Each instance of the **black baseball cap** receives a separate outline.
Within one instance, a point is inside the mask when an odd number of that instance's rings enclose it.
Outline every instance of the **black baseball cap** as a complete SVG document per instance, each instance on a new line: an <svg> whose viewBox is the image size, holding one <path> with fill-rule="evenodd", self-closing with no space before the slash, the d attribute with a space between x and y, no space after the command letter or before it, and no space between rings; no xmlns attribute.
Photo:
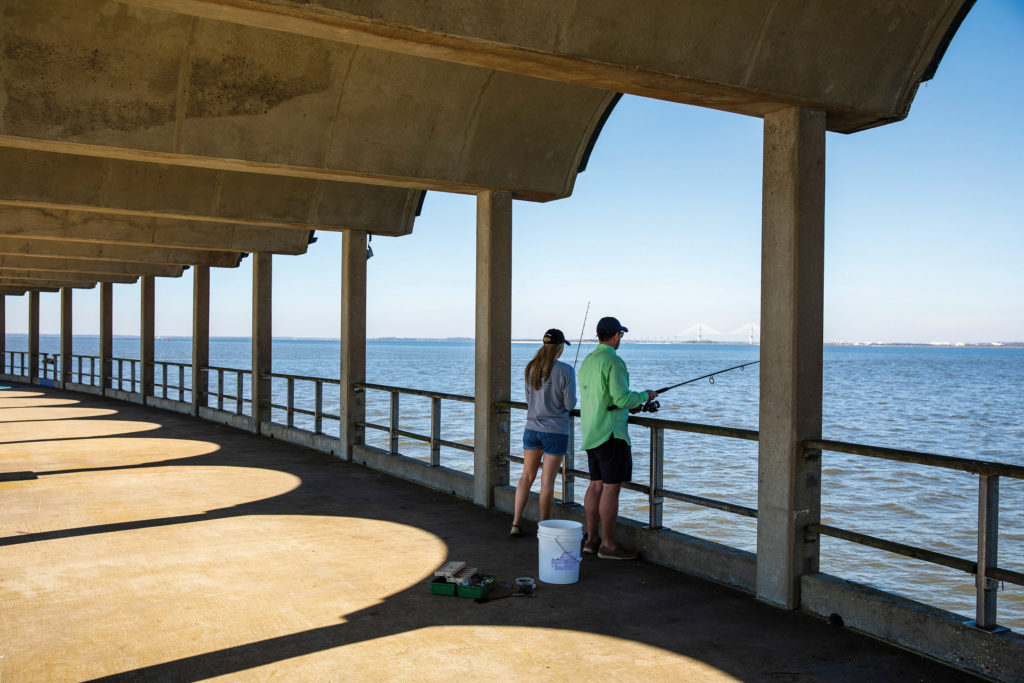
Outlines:
<svg viewBox="0 0 1024 683"><path fill-rule="evenodd" d="M608 316L600 319L597 324L597 330L601 332L606 332L613 335L620 331L624 332L628 332L628 328L622 326L617 318Z"/></svg>
<svg viewBox="0 0 1024 683"><path fill-rule="evenodd" d="M563 332L555 328L551 328L545 333L543 339L543 344L560 344L571 345L571 343L565 339Z"/></svg>

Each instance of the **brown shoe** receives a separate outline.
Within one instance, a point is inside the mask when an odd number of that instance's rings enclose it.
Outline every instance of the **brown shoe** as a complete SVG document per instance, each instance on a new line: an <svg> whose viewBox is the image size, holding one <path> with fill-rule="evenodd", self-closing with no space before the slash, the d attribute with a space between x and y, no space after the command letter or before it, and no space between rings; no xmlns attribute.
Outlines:
<svg viewBox="0 0 1024 683"><path fill-rule="evenodd" d="M583 544L582 552L586 554L596 554L601 544L601 540L598 539L591 541L585 538Z"/></svg>
<svg viewBox="0 0 1024 683"><path fill-rule="evenodd" d="M633 560L638 558L638 552L626 550L620 547L614 549L610 549L603 545L598 548L597 556L602 559L623 560Z"/></svg>

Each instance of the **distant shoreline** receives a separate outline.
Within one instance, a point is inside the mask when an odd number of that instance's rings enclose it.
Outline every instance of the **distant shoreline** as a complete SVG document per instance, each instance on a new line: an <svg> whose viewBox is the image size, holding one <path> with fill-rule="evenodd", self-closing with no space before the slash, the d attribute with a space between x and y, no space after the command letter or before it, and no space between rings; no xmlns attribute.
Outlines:
<svg viewBox="0 0 1024 683"><path fill-rule="evenodd" d="M879 348L1024 348L1024 341L960 343L871 342L850 342L826 341L822 346L829 347ZM669 345L692 346L759 346L759 342L754 344L738 341L671 341L632 339L622 341L626 345ZM465 337L431 338L421 337L378 337L367 339L367 342L388 343L473 343L473 338ZM339 338L317 338L274 336L274 341L320 342L339 342ZM170 335L157 337L157 341L191 341L191 336ZM211 337L211 341L250 341L251 337L237 336ZM541 339L519 339L511 339L512 344L541 344ZM97 334L74 334L76 338L99 339ZM112 335L117 339L138 339L138 335ZM40 338L59 338L59 334L40 334ZM582 339L582 344L597 344L597 339ZM28 337L25 333L12 333L7 336L16 337ZM579 342L575 340L569 341L574 344Z"/></svg>

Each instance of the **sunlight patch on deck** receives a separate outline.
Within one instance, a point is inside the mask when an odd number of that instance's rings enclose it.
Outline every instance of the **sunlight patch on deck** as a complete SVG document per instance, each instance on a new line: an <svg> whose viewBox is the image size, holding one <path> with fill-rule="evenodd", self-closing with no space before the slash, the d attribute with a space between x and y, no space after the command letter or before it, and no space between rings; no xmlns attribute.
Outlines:
<svg viewBox="0 0 1024 683"><path fill-rule="evenodd" d="M5 575L0 588L0 642L4 643L3 673L13 680L79 680L154 666L320 628L344 624L345 615L370 607L422 581L446 558L446 544L432 534L407 525L351 517L248 515L4 547Z"/></svg>
<svg viewBox="0 0 1024 683"><path fill-rule="evenodd" d="M41 476L49 474L63 474L70 470L93 470L105 468L128 467L157 463L178 464L173 461L210 454L219 451L221 446L215 442L187 439L120 436L116 437L98 437L83 441L74 439L0 444L0 471L31 470Z"/></svg>
<svg viewBox="0 0 1024 683"><path fill-rule="evenodd" d="M161 429L160 423L109 419L98 420L56 419L37 421L0 423L0 443L37 442L58 439L86 439L104 436L112 436ZM58 407L46 410L60 410Z"/></svg>
<svg viewBox="0 0 1024 683"><path fill-rule="evenodd" d="M363 641L245 671L255 679L329 680L342 670L347 680L371 681L382 680L424 681L537 680L735 681L740 680L695 658L631 640L581 631L533 627L482 625L478 626L439 626L423 628Z"/></svg>
<svg viewBox="0 0 1024 683"><path fill-rule="evenodd" d="M0 409L25 408L33 408L74 405L82 402L78 400L63 398L53 398L40 396L19 398L10 396L7 392L0 392Z"/></svg>
<svg viewBox="0 0 1024 683"><path fill-rule="evenodd" d="M14 422L27 421L31 422L65 420L107 416L117 414L116 410L100 408L53 406L44 406L45 413L38 407L7 407L0 411L0 422Z"/></svg>

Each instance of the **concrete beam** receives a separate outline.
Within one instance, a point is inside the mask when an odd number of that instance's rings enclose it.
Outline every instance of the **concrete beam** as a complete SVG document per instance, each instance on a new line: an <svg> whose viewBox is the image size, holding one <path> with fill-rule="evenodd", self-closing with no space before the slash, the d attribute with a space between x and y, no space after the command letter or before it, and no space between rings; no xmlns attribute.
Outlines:
<svg viewBox="0 0 1024 683"><path fill-rule="evenodd" d="M614 96L613 92L288 33L188 16L175 12L111 5L102 0L49 0L46 4L12 3L5 5L1 59L6 101L0 129L0 147L236 172L470 193L493 189L512 192L517 198L545 201L570 194L579 167L597 127ZM45 102L54 102L60 113L44 111Z"/></svg>
<svg viewBox="0 0 1024 683"><path fill-rule="evenodd" d="M240 252L203 250L148 246L139 246L58 240L11 237L0 234L0 255L84 259L107 262L131 262L176 265L203 265L213 267L233 268L238 266L244 254Z"/></svg>
<svg viewBox="0 0 1024 683"><path fill-rule="evenodd" d="M526 0L505 6L459 2L412 3L408 2L367 3L354 0L312 0L300 3L259 0L127 0L129 4L348 44L435 59L758 116L786 106L802 105L827 111L828 129L847 133L905 117L920 81L929 79L973 0L923 0L884 4L761 2L734 0L631 4L627 9L621 2L553 3L543 0Z"/></svg>
<svg viewBox="0 0 1024 683"><path fill-rule="evenodd" d="M804 453L802 441L821 439L822 419L822 377L825 173L825 113L803 109L788 109L765 116L764 141L760 368L757 557L757 598L792 610L800 606L800 576L818 571L820 546L817 536L806 531L809 524L820 522L821 452Z"/></svg>
<svg viewBox="0 0 1024 683"><path fill-rule="evenodd" d="M91 211L107 214L144 216L314 230L360 229L378 234L399 235L411 233L422 191L374 185L170 165L24 149L0 148L0 166L6 170L0 178L0 205L55 210Z"/></svg>
<svg viewBox="0 0 1024 683"><path fill-rule="evenodd" d="M26 288L30 293L40 291L58 290L64 287L71 287L83 289L91 289L95 287L97 283L96 281L80 281L53 279L54 280L28 280L6 277L0 277L0 287Z"/></svg>
<svg viewBox="0 0 1024 683"><path fill-rule="evenodd" d="M0 235L37 239L72 240L84 242L210 250L241 251L261 251L294 255L305 253L311 236L310 231L231 224L156 218L111 216L86 212L60 211L56 212L37 209L0 207Z"/></svg>
<svg viewBox="0 0 1024 683"><path fill-rule="evenodd" d="M42 271L68 271L122 275L150 275L164 277L181 277L185 266L168 265L134 262L96 261L84 259L72 259L29 256L15 256L0 254L0 270L11 269Z"/></svg>
<svg viewBox="0 0 1024 683"><path fill-rule="evenodd" d="M60 291L59 288L14 287L8 286L0 286L0 295L5 296L20 296L32 291L45 292L51 293Z"/></svg>
<svg viewBox="0 0 1024 683"><path fill-rule="evenodd" d="M501 458L509 453L510 437L509 409L496 406L496 402L509 400L511 392L511 263L512 241L512 197L507 193L486 192L479 195L477 202L476 300L474 446L474 502L487 508L493 505L495 487L509 484L509 464Z"/></svg>
<svg viewBox="0 0 1024 683"><path fill-rule="evenodd" d="M139 276L120 275L71 271L38 271L10 268L1 268L0 277L13 278L25 280L55 280L59 279L73 281L83 281L110 282L126 284L131 284L137 281Z"/></svg>

